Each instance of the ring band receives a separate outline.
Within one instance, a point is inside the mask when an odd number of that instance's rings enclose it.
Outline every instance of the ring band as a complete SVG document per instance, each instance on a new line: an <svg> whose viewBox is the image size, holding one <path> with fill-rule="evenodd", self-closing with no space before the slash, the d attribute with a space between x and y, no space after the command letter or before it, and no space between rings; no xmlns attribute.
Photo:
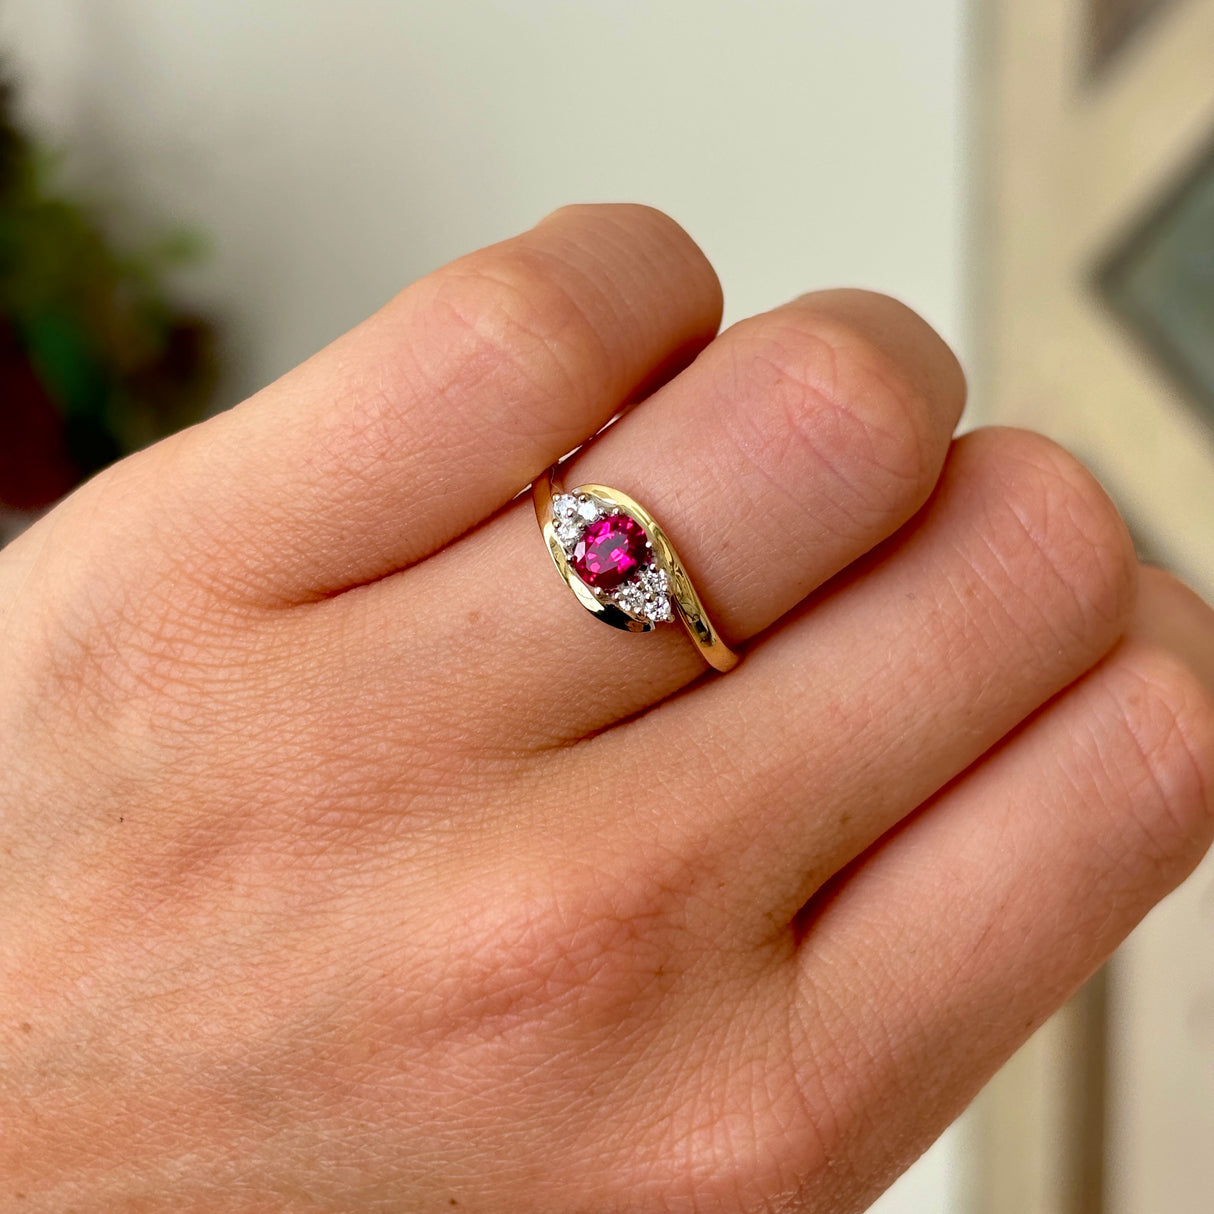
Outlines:
<svg viewBox="0 0 1214 1214"><path fill-rule="evenodd" d="M706 662L718 671L729 671L741 658L726 645L715 628L666 534L648 511L628 495L603 485L587 484L565 491L560 483L556 466L532 484L535 513L556 568L583 607L605 623L628 632L651 632L664 622L680 622Z"/></svg>

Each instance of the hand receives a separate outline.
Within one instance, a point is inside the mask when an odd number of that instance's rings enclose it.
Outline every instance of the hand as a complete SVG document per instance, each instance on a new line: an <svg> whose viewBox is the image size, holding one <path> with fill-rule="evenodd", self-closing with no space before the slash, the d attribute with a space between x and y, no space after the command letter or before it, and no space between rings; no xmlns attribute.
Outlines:
<svg viewBox="0 0 1214 1214"><path fill-rule="evenodd" d="M0 1206L20 1211L585 1213L859 1210L956 1115L995 1068L1197 862L1211 836L1214 768L1214 621L1205 605L1163 574L1138 569L1124 526L1089 474L1044 438L985 430L950 443L965 391L956 360L922 320L889 299L852 291L816 293L715 335L720 289L701 253L668 218L638 207L577 207L416 283L374 317L242 406L126 460L85 486L1 555ZM639 402L573 461L566 483L606 482L634 495L665 525L742 665L717 677L676 628L637 638L599 625L560 584L521 488L631 401Z"/></svg>

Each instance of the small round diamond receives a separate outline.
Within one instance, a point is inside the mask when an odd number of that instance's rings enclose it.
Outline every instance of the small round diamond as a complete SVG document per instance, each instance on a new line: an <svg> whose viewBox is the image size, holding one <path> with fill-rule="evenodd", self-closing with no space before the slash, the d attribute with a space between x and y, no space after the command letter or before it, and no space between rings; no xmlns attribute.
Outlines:
<svg viewBox="0 0 1214 1214"><path fill-rule="evenodd" d="M617 589L612 596L615 603L628 614L637 617L643 616L645 607L645 595L639 584L635 580L624 584Z"/></svg>
<svg viewBox="0 0 1214 1214"><path fill-rule="evenodd" d="M610 593L610 600L635 619L652 623L668 622L674 618L672 604L669 594L669 579L665 571L652 565L642 565L633 577Z"/></svg>
<svg viewBox="0 0 1214 1214"><path fill-rule="evenodd" d="M649 620L656 623L668 621L673 618L672 608L670 600L665 597L646 600L642 614Z"/></svg>
<svg viewBox="0 0 1214 1214"><path fill-rule="evenodd" d="M579 504L578 500L573 494L561 494L553 497L553 524L556 537L567 555L571 552L584 526L578 512Z"/></svg>
<svg viewBox="0 0 1214 1214"><path fill-rule="evenodd" d="M644 597L642 613L645 617L654 622L664 622L672 619L673 613L669 593L669 580L666 571L652 566L641 568L637 581Z"/></svg>
<svg viewBox="0 0 1214 1214"><path fill-rule="evenodd" d="M577 499L571 494L557 494L552 501L552 511L554 519L565 521L572 518L577 510Z"/></svg>
<svg viewBox="0 0 1214 1214"><path fill-rule="evenodd" d="M614 589L630 579L648 557L647 538L643 529L635 520L625 514L614 514L588 524L574 548L572 562L577 575L592 589L606 591Z"/></svg>

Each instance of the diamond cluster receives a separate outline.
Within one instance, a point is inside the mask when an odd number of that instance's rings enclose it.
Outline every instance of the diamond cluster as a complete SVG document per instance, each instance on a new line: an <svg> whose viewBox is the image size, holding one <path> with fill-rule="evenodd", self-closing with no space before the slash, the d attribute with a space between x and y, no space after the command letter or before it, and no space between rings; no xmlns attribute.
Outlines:
<svg viewBox="0 0 1214 1214"><path fill-rule="evenodd" d="M652 548L639 524L610 504L581 493L562 493L553 497L553 522L555 535L574 570L600 601L613 604L633 619L649 623L665 622L673 619L668 574L654 564Z"/></svg>

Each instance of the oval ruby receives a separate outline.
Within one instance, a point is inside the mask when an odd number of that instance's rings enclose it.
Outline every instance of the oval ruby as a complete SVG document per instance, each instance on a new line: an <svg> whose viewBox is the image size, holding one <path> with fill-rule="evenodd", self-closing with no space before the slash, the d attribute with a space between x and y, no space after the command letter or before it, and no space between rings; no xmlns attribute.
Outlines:
<svg viewBox="0 0 1214 1214"><path fill-rule="evenodd" d="M628 515L614 514L591 524L586 528L574 549L572 563L577 574L587 585L600 590L612 590L628 580L647 559L647 537L642 527Z"/></svg>

